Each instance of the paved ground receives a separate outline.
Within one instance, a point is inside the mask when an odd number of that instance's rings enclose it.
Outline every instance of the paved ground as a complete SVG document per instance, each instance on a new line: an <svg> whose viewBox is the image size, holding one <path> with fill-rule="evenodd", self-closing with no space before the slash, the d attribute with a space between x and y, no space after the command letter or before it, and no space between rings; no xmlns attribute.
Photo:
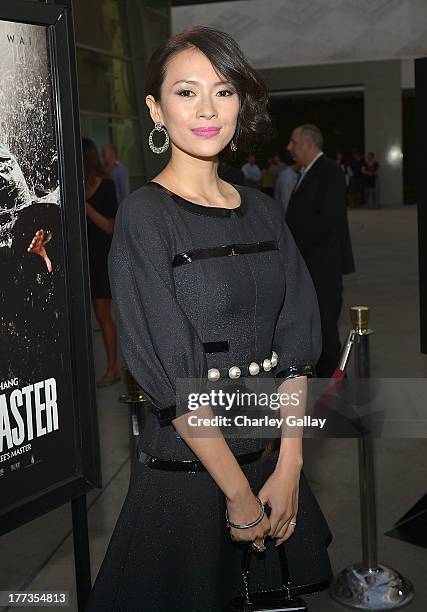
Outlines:
<svg viewBox="0 0 427 612"><path fill-rule="evenodd" d="M416 207L406 207L398 209L374 211L350 210L351 229L358 273L345 278L345 303L342 316L343 335L349 328L348 306L362 303L371 306L371 327L376 331L371 342L373 375L380 377L425 377L427 372L427 357L419 353ZM376 442L376 462L378 513L379 559L381 563L397 568L415 584L416 598L406 609L411 612L423 612L427 609L426 550L382 535L407 510L427 491L427 440L413 439L409 440L384 440ZM0 589L69 589L72 601L69 611L76 612L70 509L68 504L1 538L0 573ZM361 560L356 440L330 440L322 441L306 440L305 470L334 533L335 538L330 548L334 569L337 573L348 565ZM116 400L123 389L120 383L98 392L98 405L102 451L103 489L93 491L88 497L91 545L92 575L96 575L126 493L129 476L128 416L124 407ZM333 602L326 593L307 598L311 612L331 612L348 609ZM102 340L99 332L94 332L94 341L97 376L102 373L104 365Z"/></svg>

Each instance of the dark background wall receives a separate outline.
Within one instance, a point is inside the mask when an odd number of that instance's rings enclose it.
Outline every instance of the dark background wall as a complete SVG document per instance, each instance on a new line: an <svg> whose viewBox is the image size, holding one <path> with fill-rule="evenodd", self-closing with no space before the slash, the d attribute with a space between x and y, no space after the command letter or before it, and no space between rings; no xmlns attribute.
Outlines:
<svg viewBox="0 0 427 612"><path fill-rule="evenodd" d="M403 168L404 204L414 204L417 202L416 193L416 125L415 99L415 90L404 90L402 96L402 123L403 135L402 133Z"/></svg>

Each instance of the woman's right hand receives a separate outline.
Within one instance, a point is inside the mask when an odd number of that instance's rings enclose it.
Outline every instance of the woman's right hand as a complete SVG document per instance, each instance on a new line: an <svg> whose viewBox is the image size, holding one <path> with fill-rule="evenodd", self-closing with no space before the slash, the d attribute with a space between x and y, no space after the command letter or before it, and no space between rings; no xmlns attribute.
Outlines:
<svg viewBox="0 0 427 612"><path fill-rule="evenodd" d="M229 521L233 523L242 524L248 524L254 521L260 515L261 509L260 505L252 491L250 490L241 496L232 500L227 499L227 510ZM261 522L252 528L240 529L230 527L230 535L232 540L238 542L256 542L259 546L263 543L270 530L270 522L266 513Z"/></svg>

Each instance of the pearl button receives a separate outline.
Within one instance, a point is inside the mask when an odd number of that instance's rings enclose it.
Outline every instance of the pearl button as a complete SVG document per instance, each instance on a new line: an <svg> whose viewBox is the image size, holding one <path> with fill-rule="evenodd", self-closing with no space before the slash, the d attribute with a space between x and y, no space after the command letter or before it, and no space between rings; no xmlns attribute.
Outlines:
<svg viewBox="0 0 427 612"><path fill-rule="evenodd" d="M278 361L278 354L274 351L272 351L271 362L272 367L275 367L277 365Z"/></svg>
<svg viewBox="0 0 427 612"><path fill-rule="evenodd" d="M263 362L263 367L264 371L268 371L271 370L272 366L272 364L270 359L265 359Z"/></svg>
<svg viewBox="0 0 427 612"><path fill-rule="evenodd" d="M238 366L234 366L230 368L228 372L230 378L235 379L239 378L241 374L241 371L239 367Z"/></svg>
<svg viewBox="0 0 427 612"><path fill-rule="evenodd" d="M216 368L212 368L208 370L208 379L211 381L217 381L220 377L220 371Z"/></svg>
<svg viewBox="0 0 427 612"><path fill-rule="evenodd" d="M252 375L256 375L259 373L260 369L259 363L253 362L249 365L249 373Z"/></svg>

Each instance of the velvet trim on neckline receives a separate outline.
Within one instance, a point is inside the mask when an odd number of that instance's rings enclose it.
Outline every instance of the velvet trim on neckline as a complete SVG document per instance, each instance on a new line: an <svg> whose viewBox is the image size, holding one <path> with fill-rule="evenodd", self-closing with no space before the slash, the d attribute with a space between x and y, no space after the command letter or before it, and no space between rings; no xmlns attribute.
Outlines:
<svg viewBox="0 0 427 612"><path fill-rule="evenodd" d="M145 184L154 187L168 194L178 205L192 213L209 216L220 217L229 217L233 214L239 216L243 216L245 213L247 208L246 191L239 186L232 184L235 189L239 192L241 200L240 206L233 208L218 207L201 205L186 199L170 191L160 184L154 181L150 181Z"/></svg>

